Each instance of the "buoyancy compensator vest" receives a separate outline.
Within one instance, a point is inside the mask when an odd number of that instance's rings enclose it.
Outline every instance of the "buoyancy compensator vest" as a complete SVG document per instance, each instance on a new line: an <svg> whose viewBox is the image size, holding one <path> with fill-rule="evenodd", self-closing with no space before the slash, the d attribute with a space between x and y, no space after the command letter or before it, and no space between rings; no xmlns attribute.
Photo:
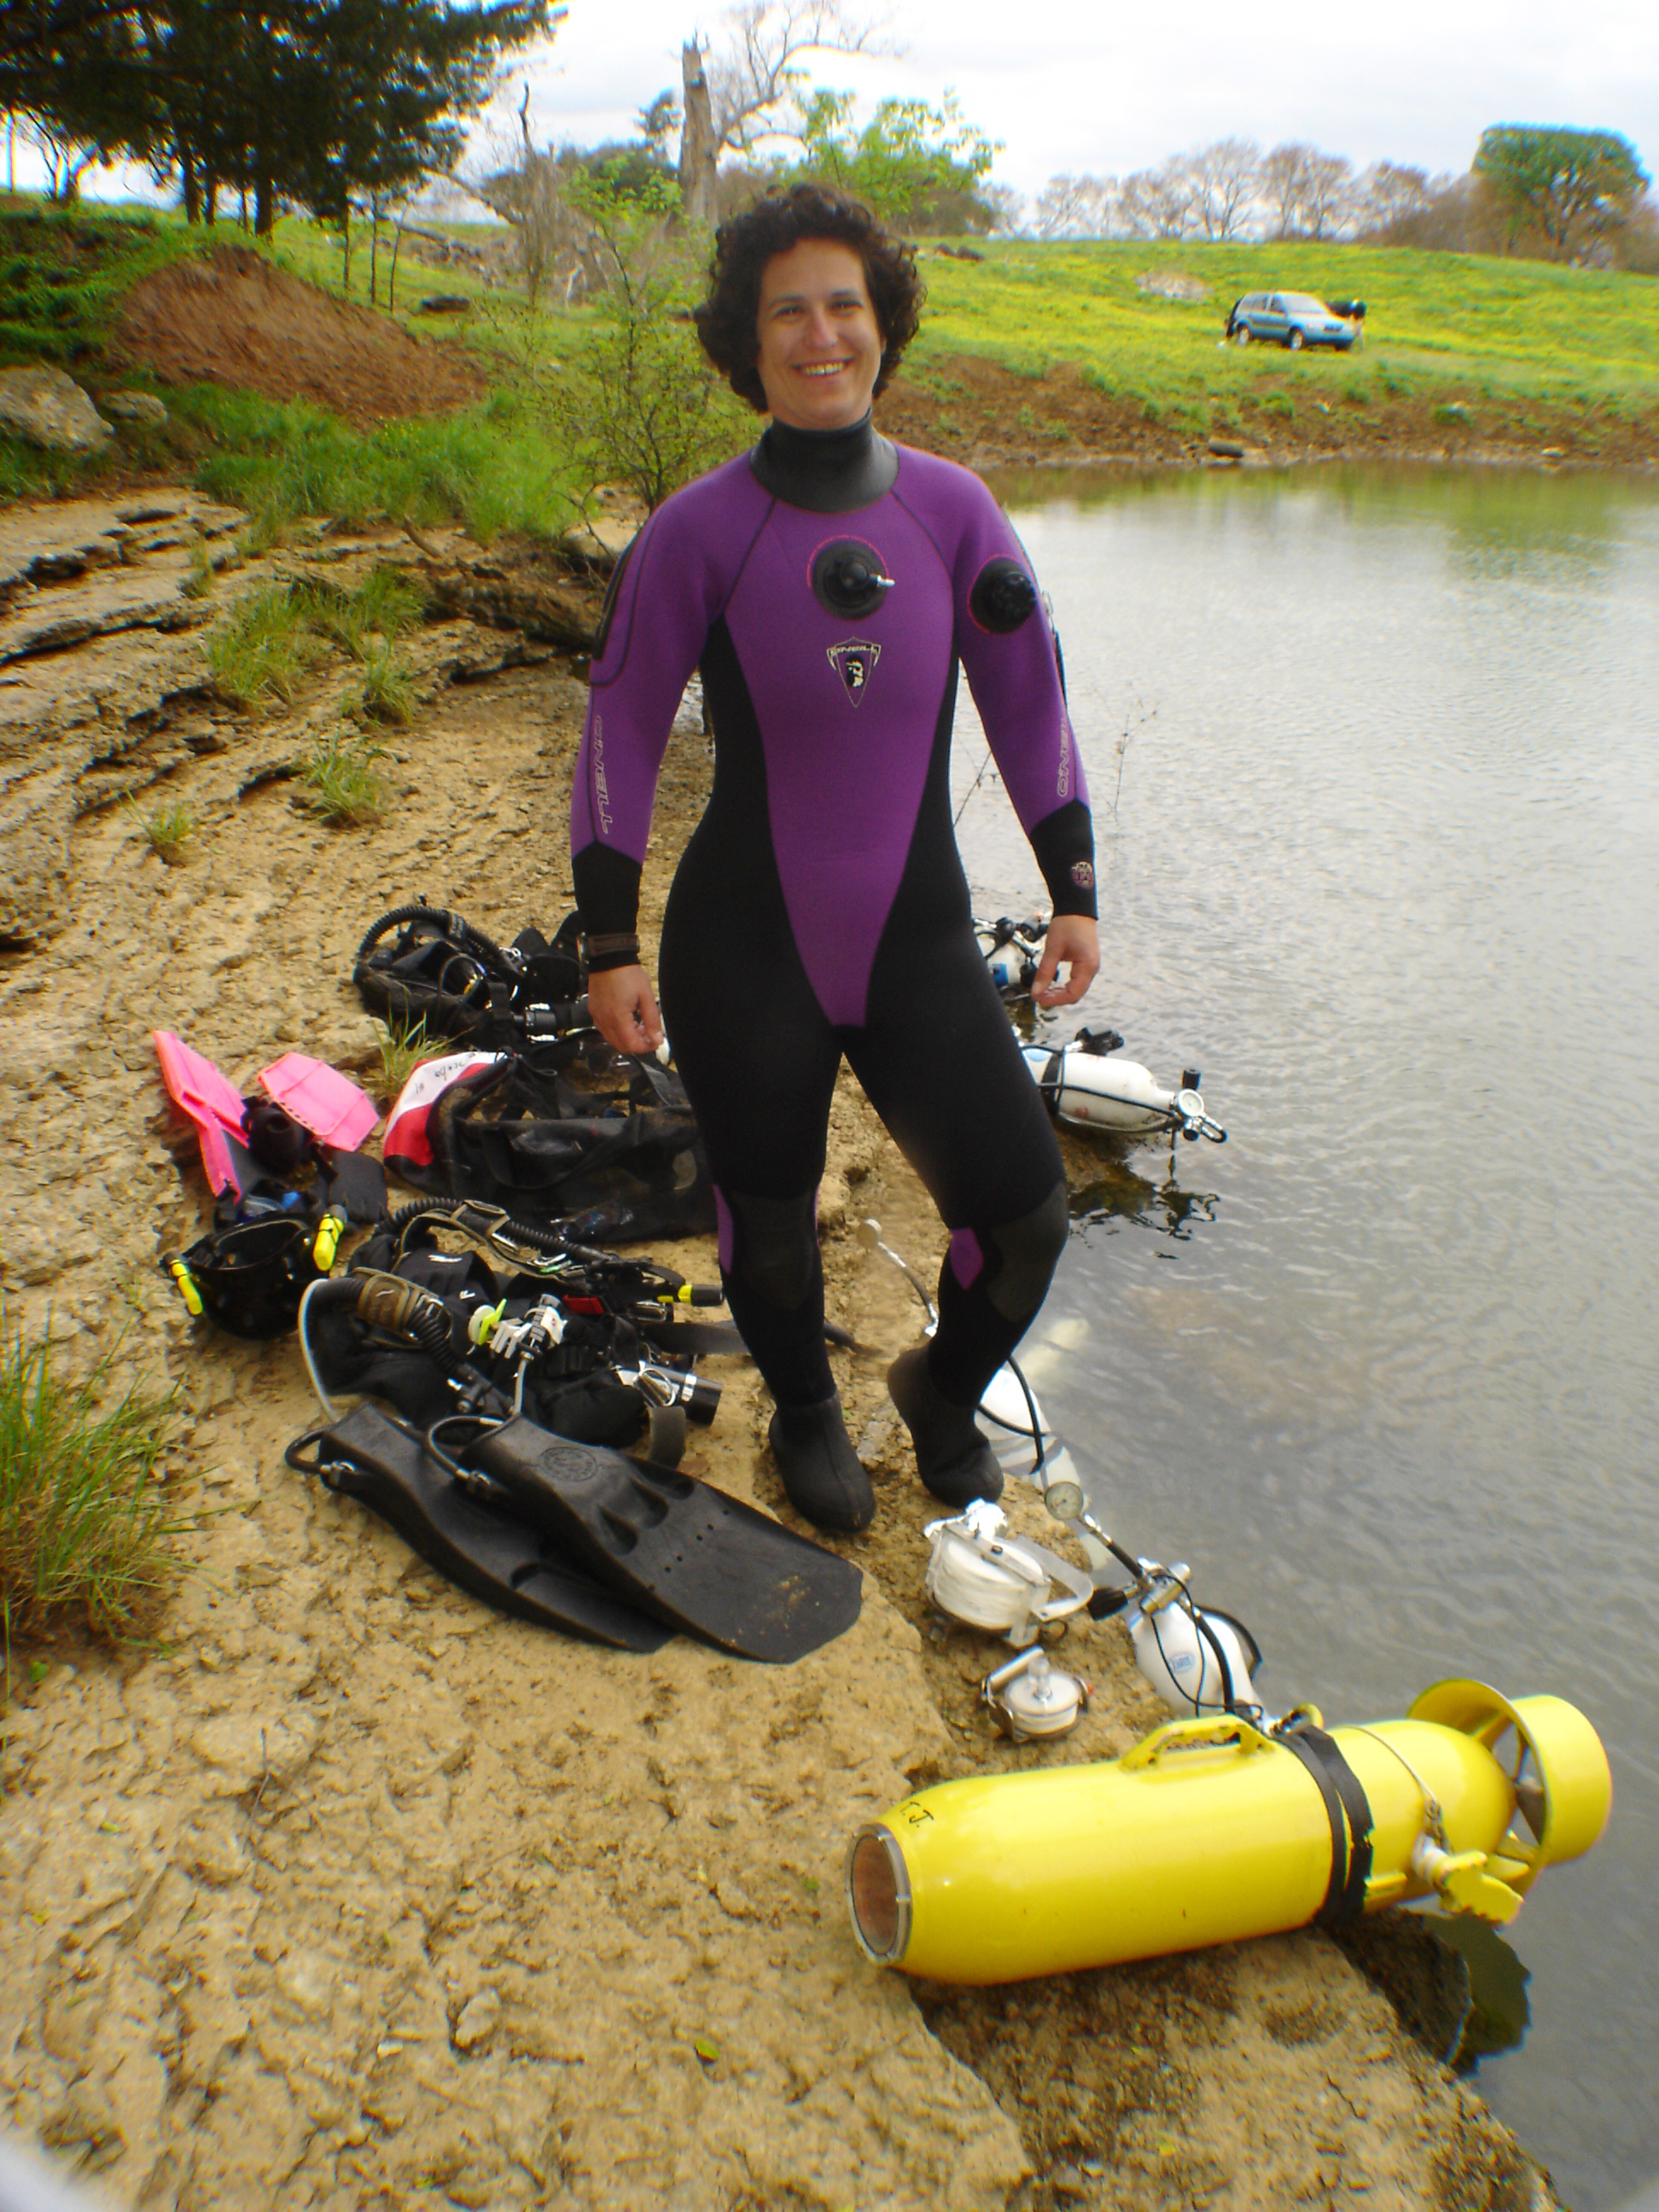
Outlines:
<svg viewBox="0 0 1659 2212"><path fill-rule="evenodd" d="M394 908L374 922L358 946L352 975L367 1008L387 1022L408 1030L423 1023L426 1036L452 1037L488 1048L509 1048L529 1033L531 1008L571 1008L583 988L579 917L568 915L550 943L533 927L523 929L510 947L502 947L458 914L418 902Z"/></svg>
<svg viewBox="0 0 1659 2212"><path fill-rule="evenodd" d="M627 1088L604 1092L582 1089L526 1057L510 1057L468 1070L444 1089L429 1108L424 1127L429 1164L399 1156L395 1171L419 1189L498 1205L521 1219L558 1221L588 1242L617 1243L708 1233L716 1224L709 1165L684 1086L676 1074L649 1060L633 1062Z"/></svg>

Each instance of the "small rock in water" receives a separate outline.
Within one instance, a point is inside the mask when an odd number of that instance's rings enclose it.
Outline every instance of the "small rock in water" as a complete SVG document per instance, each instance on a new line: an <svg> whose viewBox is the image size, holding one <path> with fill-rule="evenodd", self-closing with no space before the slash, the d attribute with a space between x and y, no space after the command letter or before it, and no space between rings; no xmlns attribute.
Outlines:
<svg viewBox="0 0 1659 2212"><path fill-rule="evenodd" d="M500 1996L493 1989L484 1988L473 1996L464 2008L456 2022L452 2038L455 2047L465 2052L483 2047L493 2036L500 2022L501 2009Z"/></svg>
<svg viewBox="0 0 1659 2212"><path fill-rule="evenodd" d="M103 413L112 420L135 422L158 427L166 424L169 418L168 411L163 401L156 395L140 391L125 390L105 395L101 403Z"/></svg>
<svg viewBox="0 0 1659 2212"><path fill-rule="evenodd" d="M111 427L97 411L85 392L62 370L38 363L0 370L0 428L21 436L40 447L70 452L93 452L100 449L112 435Z"/></svg>

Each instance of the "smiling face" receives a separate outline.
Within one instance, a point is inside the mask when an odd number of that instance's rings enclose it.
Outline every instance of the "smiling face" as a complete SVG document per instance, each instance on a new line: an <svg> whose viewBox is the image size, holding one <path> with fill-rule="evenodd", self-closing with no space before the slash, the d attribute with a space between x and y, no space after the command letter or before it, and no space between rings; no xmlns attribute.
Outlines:
<svg viewBox="0 0 1659 2212"><path fill-rule="evenodd" d="M851 246L830 240L806 239L769 259L763 274L757 322L757 373L773 418L797 428L829 429L851 427L869 410L884 342L872 305L861 258Z"/></svg>

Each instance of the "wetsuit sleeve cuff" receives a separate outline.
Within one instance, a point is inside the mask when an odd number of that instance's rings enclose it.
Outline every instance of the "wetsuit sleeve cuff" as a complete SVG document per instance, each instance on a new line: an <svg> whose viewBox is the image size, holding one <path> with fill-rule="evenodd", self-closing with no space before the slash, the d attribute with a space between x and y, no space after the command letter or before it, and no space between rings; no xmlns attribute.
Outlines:
<svg viewBox="0 0 1659 2212"><path fill-rule="evenodd" d="M594 842L573 856L574 888L584 933L589 938L630 939L636 928L641 870L640 863L602 844ZM637 955L619 951L589 958L590 969L637 963Z"/></svg>
<svg viewBox="0 0 1659 2212"><path fill-rule="evenodd" d="M1074 799L1043 817L1027 833L1047 886L1054 913L1097 918L1097 906L1092 821L1087 806Z"/></svg>

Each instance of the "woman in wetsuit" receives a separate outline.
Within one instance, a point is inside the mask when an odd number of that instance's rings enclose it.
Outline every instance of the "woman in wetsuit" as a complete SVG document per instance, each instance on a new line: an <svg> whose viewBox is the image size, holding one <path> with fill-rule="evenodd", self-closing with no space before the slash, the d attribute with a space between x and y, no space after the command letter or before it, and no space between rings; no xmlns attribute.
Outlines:
<svg viewBox="0 0 1659 2212"><path fill-rule="evenodd" d="M887 1378L929 1491L952 1507L1000 1494L1001 1470L972 1416L982 1389L1036 1316L1066 1237L1066 1188L1053 1133L975 940L949 811L949 750L958 664L965 669L999 767L1042 872L1054 909L1033 995L1045 1007L1079 1000L1098 967L1091 823L1051 634L1024 550L988 490L969 471L879 438L870 412L916 328L921 289L912 254L839 194L801 185L767 198L720 230L699 335L714 364L771 424L753 450L682 489L649 520L617 573L592 665L590 708L572 796L572 863L589 957L592 1018L619 1051L654 1049L663 1030L635 934L639 885L659 763L685 682L699 668L717 749L713 795L674 877L661 939L662 1001L717 1184L720 1267L732 1312L777 1403L769 1436L788 1496L817 1525L854 1531L872 1517L873 1495L847 1434L825 1351L816 1208L833 1087L843 1054L952 1232L939 1280L938 1334L895 1361Z"/></svg>

